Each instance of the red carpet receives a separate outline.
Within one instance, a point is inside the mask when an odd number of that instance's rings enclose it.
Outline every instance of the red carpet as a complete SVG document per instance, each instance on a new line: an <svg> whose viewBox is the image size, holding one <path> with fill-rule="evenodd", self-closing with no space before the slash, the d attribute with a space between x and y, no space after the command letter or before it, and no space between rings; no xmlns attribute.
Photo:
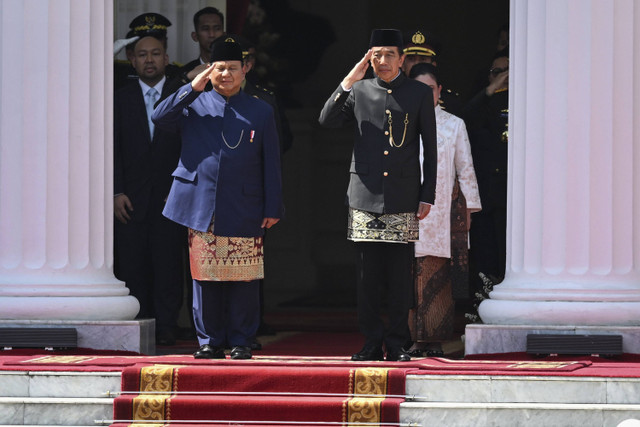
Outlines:
<svg viewBox="0 0 640 427"><path fill-rule="evenodd" d="M128 368L123 371L122 390L132 394L124 394L114 400L114 419L119 423L142 421L178 421L217 420L236 423L245 421L256 422L287 422L299 425L306 423L343 423L348 422L399 423L399 405L404 399L406 369L382 367L309 367L292 364L273 366L262 365L249 367L245 364L236 366L214 365L168 366L158 365L139 368Z"/></svg>
<svg viewBox="0 0 640 427"><path fill-rule="evenodd" d="M495 355L481 355L471 356L464 360L456 360L444 358L433 358L415 359L408 363L398 362L351 362L348 355L338 356L264 356L258 351L253 359L244 361L225 360L196 360L190 355L179 354L159 356L127 355L116 354L110 355L100 352L73 355L68 351L63 352L53 351L42 352L36 351L31 354L24 350L12 351L0 351L0 370L30 371L122 371L128 367L139 367L159 364L168 365L219 366L247 368L289 366L312 367L327 369L331 367L346 367L351 368L371 366L382 367L411 368L411 374L451 375L461 374L468 375L532 375L565 376L624 377L640 378L640 354L626 354L609 359L597 357L581 356L556 356L541 358L534 358L524 353L515 353Z"/></svg>
<svg viewBox="0 0 640 427"><path fill-rule="evenodd" d="M623 377L640 378L640 354L626 354L607 359L587 356L558 356L539 358L520 353L469 356L465 361L442 358L415 359L410 362L351 362L348 356L362 344L345 334L309 335L292 335L268 345L251 360L196 360L189 354L173 354L157 356L147 356L124 352L112 352L81 349L64 351L20 350L0 351L0 370L25 371L123 371L122 383L125 393L115 400L114 419L121 420L120 425L131 425L135 419L162 425L164 420L171 420L171 426L194 425L200 420L218 420L226 426L233 419L236 425L301 426L331 422L340 424L355 419L376 420L382 424L397 421L406 375L466 375ZM303 347L298 346L304 336L307 340ZM317 354L305 357L300 353Z"/></svg>

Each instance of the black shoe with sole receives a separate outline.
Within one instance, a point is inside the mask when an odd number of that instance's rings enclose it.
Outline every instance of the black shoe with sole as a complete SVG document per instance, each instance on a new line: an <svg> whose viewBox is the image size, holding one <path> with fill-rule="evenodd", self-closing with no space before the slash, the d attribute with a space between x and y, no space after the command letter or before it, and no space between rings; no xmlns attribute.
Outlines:
<svg viewBox="0 0 640 427"><path fill-rule="evenodd" d="M382 348L374 346L365 346L361 351L353 355L351 358L352 361L380 361L384 360Z"/></svg>
<svg viewBox="0 0 640 427"><path fill-rule="evenodd" d="M387 362L388 361L395 361L406 362L411 360L411 356L400 347L396 347L398 348L392 348L388 349L386 357Z"/></svg>
<svg viewBox="0 0 640 427"><path fill-rule="evenodd" d="M251 348L246 346L234 346L231 352L231 359L251 359L252 355Z"/></svg>
<svg viewBox="0 0 640 427"><path fill-rule="evenodd" d="M194 358L199 359L223 359L226 357L223 348L209 345L210 344L206 344L201 346L194 354Z"/></svg>

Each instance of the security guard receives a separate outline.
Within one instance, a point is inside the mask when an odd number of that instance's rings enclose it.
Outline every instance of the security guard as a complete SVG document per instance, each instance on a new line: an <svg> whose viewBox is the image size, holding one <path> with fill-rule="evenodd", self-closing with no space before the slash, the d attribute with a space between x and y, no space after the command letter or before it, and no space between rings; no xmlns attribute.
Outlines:
<svg viewBox="0 0 640 427"><path fill-rule="evenodd" d="M405 45L404 52L406 56L402 69L408 77L413 64L423 62L430 63L437 67L437 57L440 50L440 44L429 34L420 30L407 32L404 37ZM450 89L442 87L439 104L440 108L459 117L462 117L463 104L458 93Z"/></svg>
<svg viewBox="0 0 640 427"><path fill-rule="evenodd" d="M344 79L325 104L319 119L320 124L329 127L337 127L356 121L356 135L350 171L351 177L347 193L349 212L348 238L355 242L358 268L357 292L359 327L365 338L365 343L361 351L351 356L355 361L383 360L383 343L386 348L386 361L408 361L411 357L401 348L409 338L407 320L413 292L411 271L414 249L413 242L418 239L418 219L426 217L435 198L437 154L435 119L431 87L409 79L400 71L404 57L401 31L393 29L379 29L372 32L368 51ZM386 329L380 313L381 290L388 284L389 325ZM424 184L420 179L419 143L424 147ZM377 77L363 79L370 64Z"/></svg>

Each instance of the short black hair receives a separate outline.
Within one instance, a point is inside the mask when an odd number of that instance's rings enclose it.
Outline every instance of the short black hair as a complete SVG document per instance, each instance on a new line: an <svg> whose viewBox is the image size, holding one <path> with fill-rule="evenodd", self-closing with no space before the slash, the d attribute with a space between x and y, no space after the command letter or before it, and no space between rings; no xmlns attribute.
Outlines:
<svg viewBox="0 0 640 427"><path fill-rule="evenodd" d="M409 78L414 79L422 75L431 75L436 82L437 85L440 85L440 79L437 67L430 63L421 62L423 63L418 63L414 65L411 68L409 75Z"/></svg>
<svg viewBox="0 0 640 427"><path fill-rule="evenodd" d="M224 29L224 16L221 11L214 7L206 7L194 13L193 21L195 30L197 31L198 27L199 18L203 15L211 14L216 15L220 18L222 25Z"/></svg>

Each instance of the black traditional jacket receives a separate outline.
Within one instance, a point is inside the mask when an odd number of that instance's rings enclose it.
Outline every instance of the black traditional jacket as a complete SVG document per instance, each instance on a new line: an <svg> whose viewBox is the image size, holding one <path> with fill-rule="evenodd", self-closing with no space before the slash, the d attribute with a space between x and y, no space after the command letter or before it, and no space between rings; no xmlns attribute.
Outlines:
<svg viewBox="0 0 640 427"><path fill-rule="evenodd" d="M434 204L437 172L437 145L433 95L430 87L420 82L408 78L402 72L390 84L378 78L367 79L356 82L350 91L345 91L340 85L326 102L319 116L320 124L329 127L339 127L355 120L355 140L350 171L351 176L347 194L347 203L350 207L375 213L400 213L417 211L419 201ZM419 143L423 144L425 156L423 164L424 180L421 185L419 154Z"/></svg>

